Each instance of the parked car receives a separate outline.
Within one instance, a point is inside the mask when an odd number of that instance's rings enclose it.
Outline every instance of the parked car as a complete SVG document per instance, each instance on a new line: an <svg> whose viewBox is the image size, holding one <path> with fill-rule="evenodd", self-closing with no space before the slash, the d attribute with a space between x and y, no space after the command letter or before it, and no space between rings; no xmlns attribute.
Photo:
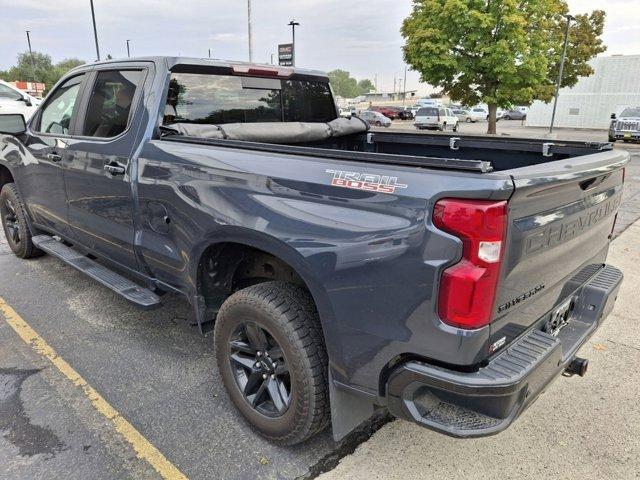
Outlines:
<svg viewBox="0 0 640 480"><path fill-rule="evenodd" d="M372 106L368 109L371 111L378 112L380 113L386 117L391 120L398 118L398 112L395 107L379 106Z"/></svg>
<svg viewBox="0 0 640 480"><path fill-rule="evenodd" d="M452 111L455 116L457 117L460 122L473 123L477 121L471 114L468 110L462 109L453 109Z"/></svg>
<svg viewBox="0 0 640 480"><path fill-rule="evenodd" d="M413 120L414 118L411 107L395 107L398 113L398 119L403 120Z"/></svg>
<svg viewBox="0 0 640 480"><path fill-rule="evenodd" d="M388 117L377 111L366 110L362 112L359 116L362 120L366 121L369 125L381 127L390 127L392 123Z"/></svg>
<svg viewBox="0 0 640 480"><path fill-rule="evenodd" d="M625 108L617 117L614 112L611 116L612 119L609 130L609 141L614 142L620 139L627 142L640 140L640 107L632 107L630 108Z"/></svg>
<svg viewBox="0 0 640 480"><path fill-rule="evenodd" d="M488 110L483 107L473 107L470 111L471 118L475 121L486 121L488 118L489 113Z"/></svg>
<svg viewBox="0 0 640 480"><path fill-rule="evenodd" d="M513 110L505 110L502 116L502 119L507 120L521 120L526 119L526 113L521 110L515 109L511 109Z"/></svg>
<svg viewBox="0 0 640 480"><path fill-rule="evenodd" d="M27 120L30 119L40 103L38 99L19 89L9 83L0 80L0 114L22 114Z"/></svg>
<svg viewBox="0 0 640 480"><path fill-rule="evenodd" d="M233 404L256 430L281 446L299 443L332 424L334 438L341 439L380 409L433 430L457 437L481 437L504 431L561 373L585 375L587 361L576 356L613 308L623 275L605 262L630 154L606 144L564 141L556 148L546 140L475 137L372 131L359 118L338 118L327 75L315 71L216 61L168 56L96 62L73 69L59 81L26 126L22 114L0 115L0 217L9 248L21 259L48 253L89 276L141 308L161 307L161 291L182 295L190 302L200 332L213 331L212 345L222 381Z"/></svg>
<svg viewBox="0 0 640 480"><path fill-rule="evenodd" d="M417 129L433 129L443 131L449 129L455 132L458 130L459 121L457 115L456 117L450 108L442 107L424 107L419 110L415 118L414 125Z"/></svg>

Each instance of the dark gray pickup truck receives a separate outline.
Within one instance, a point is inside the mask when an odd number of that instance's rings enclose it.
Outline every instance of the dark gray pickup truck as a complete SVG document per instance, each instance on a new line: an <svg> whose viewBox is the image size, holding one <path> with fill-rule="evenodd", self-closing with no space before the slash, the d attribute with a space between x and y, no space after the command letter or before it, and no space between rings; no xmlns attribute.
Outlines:
<svg viewBox="0 0 640 480"><path fill-rule="evenodd" d="M331 423L337 440L381 409L434 430L458 437L484 436L504 430L561 374L584 374L588 363L575 355L613 307L623 275L605 262L621 196L628 154L605 144L370 130L359 118L339 119L326 75L320 72L198 59L156 57L94 63L70 71L54 88L26 126L21 116L0 115L0 205L3 227L12 251L22 259L51 253L144 309L160 306L162 292L183 294L193 307L200 332L214 331L213 340L220 375L235 406L260 433L280 444L298 444Z"/></svg>

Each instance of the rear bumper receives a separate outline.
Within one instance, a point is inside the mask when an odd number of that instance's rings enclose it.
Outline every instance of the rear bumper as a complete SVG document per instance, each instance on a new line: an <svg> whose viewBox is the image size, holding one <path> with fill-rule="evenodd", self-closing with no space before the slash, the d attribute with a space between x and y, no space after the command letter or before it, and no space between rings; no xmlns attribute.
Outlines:
<svg viewBox="0 0 640 480"><path fill-rule="evenodd" d="M640 131L610 131L610 136L616 139L639 140L640 140Z"/></svg>
<svg viewBox="0 0 640 480"><path fill-rule="evenodd" d="M477 371L468 373L450 370L423 362L411 361L396 368L391 374L387 383L388 409L394 416L415 422L430 429L456 437L479 437L495 434L505 429L537 398L554 379L562 373L575 356L577 351L590 337L613 308L622 279L622 273L614 267L605 266L576 292L574 307L569 323L555 337L537 329L531 330Z"/></svg>

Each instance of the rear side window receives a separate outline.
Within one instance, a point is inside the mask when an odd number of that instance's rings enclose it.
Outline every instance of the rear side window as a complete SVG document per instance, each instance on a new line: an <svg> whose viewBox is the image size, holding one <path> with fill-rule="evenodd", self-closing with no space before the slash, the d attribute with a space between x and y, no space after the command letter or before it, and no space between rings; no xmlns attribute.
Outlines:
<svg viewBox="0 0 640 480"><path fill-rule="evenodd" d="M423 107L418 110L417 115L420 116L438 116L438 109L433 107Z"/></svg>
<svg viewBox="0 0 640 480"><path fill-rule="evenodd" d="M338 117L328 83L308 80L285 80L269 78L244 77L227 75L175 73L171 77L164 118L164 124L177 122L182 123L215 124L268 122L328 122Z"/></svg>
<svg viewBox="0 0 640 480"><path fill-rule="evenodd" d="M69 79L62 84L49 96L46 104L43 108L41 114L38 128L35 130L44 133L49 133L63 135L67 135L71 126L72 119L75 115L74 110L82 82L84 78L84 73Z"/></svg>
<svg viewBox="0 0 640 480"><path fill-rule="evenodd" d="M126 130L136 91L140 84L143 77L143 70L118 70L116 71L103 71L99 72L92 90L85 120L82 130L82 135L91 137L108 138L117 136Z"/></svg>

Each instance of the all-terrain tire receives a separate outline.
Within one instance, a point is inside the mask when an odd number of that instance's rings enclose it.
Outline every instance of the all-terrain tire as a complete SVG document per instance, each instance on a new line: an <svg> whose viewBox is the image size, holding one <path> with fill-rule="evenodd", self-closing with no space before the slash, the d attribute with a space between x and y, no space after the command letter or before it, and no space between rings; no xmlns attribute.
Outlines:
<svg viewBox="0 0 640 480"><path fill-rule="evenodd" d="M32 233L27 222L27 215L25 207L21 199L16 186L14 183L6 183L0 192L0 216L4 232L9 246L14 254L18 257L24 259L34 258L45 254L35 246L32 242Z"/></svg>
<svg viewBox="0 0 640 480"><path fill-rule="evenodd" d="M223 383L233 403L249 423L261 434L273 442L282 445L294 445L304 441L326 427L330 419L330 411L328 387L328 360L319 318L313 300L307 291L299 287L282 282L266 282L246 288L235 293L224 302L216 318L214 338L217 362ZM284 413L276 417L264 415L252 405L238 383L236 370L230 358L232 351L231 343L239 328L248 322L256 325L268 333L281 349L289 370L290 392L290 404Z"/></svg>

